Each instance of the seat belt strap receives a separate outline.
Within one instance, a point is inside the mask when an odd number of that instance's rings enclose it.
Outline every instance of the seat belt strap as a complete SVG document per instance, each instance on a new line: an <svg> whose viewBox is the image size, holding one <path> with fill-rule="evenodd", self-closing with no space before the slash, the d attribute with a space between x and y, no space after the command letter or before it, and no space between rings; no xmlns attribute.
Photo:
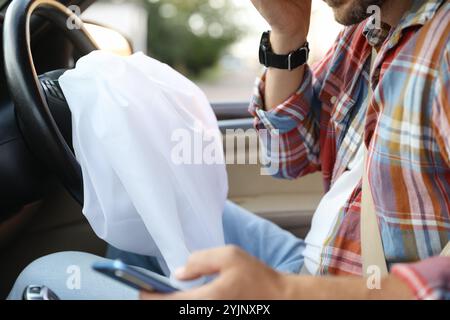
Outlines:
<svg viewBox="0 0 450 320"><path fill-rule="evenodd" d="M388 274L388 270L383 247L380 230L378 225L375 207L369 181L368 162L369 161L367 148L364 143L365 154L364 159L364 170L362 186L361 215L361 250L363 270L363 275L367 277L368 275L373 273L373 267L377 267L382 277ZM374 65L377 55L377 51L373 48L371 60L371 75L373 70ZM368 90L368 103L370 106L373 96L373 90L369 81Z"/></svg>
<svg viewBox="0 0 450 320"><path fill-rule="evenodd" d="M450 257L450 242L448 242L448 243L444 249L443 250L441 254L441 256Z"/></svg>

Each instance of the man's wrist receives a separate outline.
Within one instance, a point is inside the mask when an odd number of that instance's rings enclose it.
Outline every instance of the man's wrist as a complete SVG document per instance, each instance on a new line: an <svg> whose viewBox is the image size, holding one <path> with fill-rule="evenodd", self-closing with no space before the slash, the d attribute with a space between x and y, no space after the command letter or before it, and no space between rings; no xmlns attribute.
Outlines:
<svg viewBox="0 0 450 320"><path fill-rule="evenodd" d="M307 41L307 36L300 34L294 35L280 34L272 31L270 35L270 41L273 52L280 55L286 55L302 47Z"/></svg>
<svg viewBox="0 0 450 320"><path fill-rule="evenodd" d="M286 300L296 300L307 299L307 296L302 293L305 288L311 287L311 282L315 279L312 277L286 274L282 276L283 289L281 293L281 299Z"/></svg>

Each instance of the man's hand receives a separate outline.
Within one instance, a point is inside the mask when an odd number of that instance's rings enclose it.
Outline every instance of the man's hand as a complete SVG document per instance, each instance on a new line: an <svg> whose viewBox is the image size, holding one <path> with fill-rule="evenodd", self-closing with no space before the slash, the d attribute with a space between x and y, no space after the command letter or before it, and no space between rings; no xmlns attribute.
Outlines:
<svg viewBox="0 0 450 320"><path fill-rule="evenodd" d="M272 28L271 41L274 50L279 52L279 54L285 54L302 46L306 40L309 31L311 11L311 0L252 0L252 2L255 7L267 21Z"/></svg>
<svg viewBox="0 0 450 320"><path fill-rule="evenodd" d="M213 275L217 275L216 279L210 283L198 288L189 291L166 295L151 293L142 293L141 298L145 300L156 299L191 300L236 300L257 299L264 300L283 299L285 290L284 281L284 276L265 265L236 247L232 246L194 253L190 258L185 268L179 270L176 275L178 279L183 281L197 279L203 276Z"/></svg>
<svg viewBox="0 0 450 320"><path fill-rule="evenodd" d="M190 290L167 295L163 294L142 292L141 299L146 300L251 300L312 299L316 300L333 299L346 299L350 300L365 299L412 299L413 295L406 283L392 274L382 280L382 290L372 290L367 287L367 280L359 277L321 277L290 275L278 273L236 247L231 246L222 248L199 252L192 255L185 268L176 273L178 280L193 280L203 276L218 275L215 280L203 286Z"/></svg>

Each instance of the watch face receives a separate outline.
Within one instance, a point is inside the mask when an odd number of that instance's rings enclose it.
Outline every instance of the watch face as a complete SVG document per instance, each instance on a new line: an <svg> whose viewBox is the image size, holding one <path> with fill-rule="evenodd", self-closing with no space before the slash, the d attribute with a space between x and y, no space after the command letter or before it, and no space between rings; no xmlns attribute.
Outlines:
<svg viewBox="0 0 450 320"><path fill-rule="evenodd" d="M264 47L265 50L268 50L270 47L270 34L269 32L265 32L262 37L261 42L261 46Z"/></svg>
<svg viewBox="0 0 450 320"><path fill-rule="evenodd" d="M267 68L267 52L269 52L271 48L270 45L270 33L268 32L264 32L261 39L259 54L259 59L261 64L266 66Z"/></svg>

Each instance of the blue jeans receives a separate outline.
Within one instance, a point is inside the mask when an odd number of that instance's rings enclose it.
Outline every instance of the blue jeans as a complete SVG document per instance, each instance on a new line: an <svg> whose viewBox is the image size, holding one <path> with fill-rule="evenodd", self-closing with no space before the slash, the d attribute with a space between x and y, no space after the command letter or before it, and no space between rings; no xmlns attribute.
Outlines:
<svg viewBox="0 0 450 320"><path fill-rule="evenodd" d="M106 259L85 253L73 252L64 252L50 255L39 259L29 265L18 278L8 298L13 300L21 299L24 288L29 285L45 285L51 289L63 299L84 299L88 300L103 299L138 299L137 291L92 271L91 266L93 262ZM304 241L283 230L274 224L251 213L231 202L227 202L223 216L223 224L226 243L238 246L274 269L281 272L292 273L299 273L303 265L303 251L305 247ZM166 270L164 263L160 257L146 257L124 252L111 247L108 251L108 258L113 259L119 258L129 264L164 274ZM71 282L74 272L80 275L79 283Z"/></svg>

